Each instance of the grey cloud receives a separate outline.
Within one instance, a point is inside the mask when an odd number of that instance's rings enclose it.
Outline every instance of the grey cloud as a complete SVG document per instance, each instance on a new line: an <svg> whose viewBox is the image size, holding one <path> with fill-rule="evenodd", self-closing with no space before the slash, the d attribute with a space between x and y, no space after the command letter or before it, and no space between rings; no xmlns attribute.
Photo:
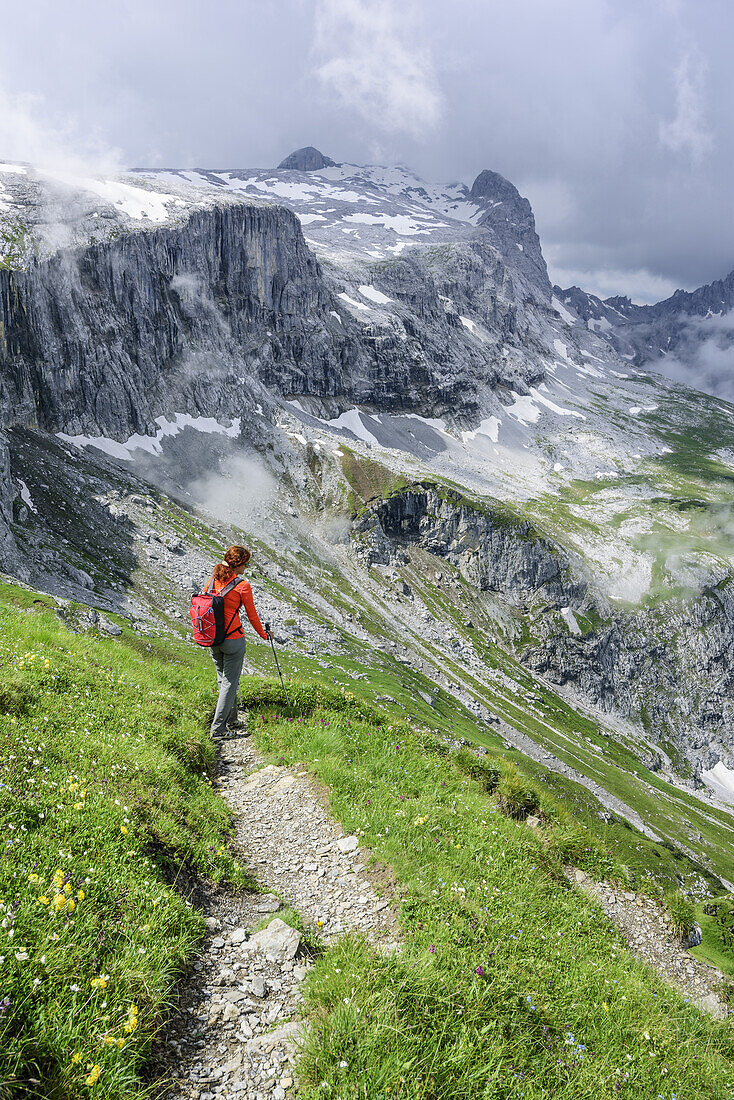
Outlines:
<svg viewBox="0 0 734 1100"><path fill-rule="evenodd" d="M674 355L665 355L650 365L656 370L676 380L730 402L734 405L734 317L730 314L692 317L686 322L684 331Z"/></svg>
<svg viewBox="0 0 734 1100"><path fill-rule="evenodd" d="M82 0L63 5L39 0L4 12L0 49L0 84L24 107L12 142L0 111L0 159L24 144L33 160L49 134L60 148L92 160L117 147L128 166L274 167L291 149L312 143L337 160L403 161L434 180L471 179L486 166L512 179L536 207L539 231L553 270L588 274L587 284L625 293L627 275L641 298L654 296L659 286L693 288L734 268L734 221L731 217L730 182L734 168L734 80L729 59L734 10L727 0L671 0L642 4L635 0L569 0L561 4L540 0L456 0L451 6L437 0L279 0L269 5L250 0L130 0L113 8Z"/></svg>
<svg viewBox="0 0 734 1100"><path fill-rule="evenodd" d="M315 54L319 61L314 72L326 89L333 92L349 113L356 113L369 127L392 134L405 134L420 137L433 130L440 119L443 107L430 50L417 41L416 25L419 21L419 11L411 4L398 6L388 0L316 0Z"/></svg>

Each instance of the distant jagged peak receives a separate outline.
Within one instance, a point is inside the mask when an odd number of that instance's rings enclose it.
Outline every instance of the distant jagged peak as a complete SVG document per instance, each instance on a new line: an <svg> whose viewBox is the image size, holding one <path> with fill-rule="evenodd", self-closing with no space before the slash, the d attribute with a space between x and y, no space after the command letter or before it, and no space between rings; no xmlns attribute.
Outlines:
<svg viewBox="0 0 734 1100"><path fill-rule="evenodd" d="M294 151L280 162L278 170L314 171L328 167L332 167L336 164L332 159L322 154L319 150L312 146L307 146Z"/></svg>
<svg viewBox="0 0 734 1100"><path fill-rule="evenodd" d="M629 296L625 295L615 295L604 299L605 304L620 311L628 310L633 307L634 304Z"/></svg>

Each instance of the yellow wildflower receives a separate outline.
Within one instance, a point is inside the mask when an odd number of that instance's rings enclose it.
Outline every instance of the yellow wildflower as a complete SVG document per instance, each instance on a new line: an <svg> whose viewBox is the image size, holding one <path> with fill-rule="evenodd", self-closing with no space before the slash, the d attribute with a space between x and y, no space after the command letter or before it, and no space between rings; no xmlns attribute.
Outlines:
<svg viewBox="0 0 734 1100"><path fill-rule="evenodd" d="M39 884L40 880L39 876L35 873L31 873L28 879L29 883L34 884Z"/></svg>
<svg viewBox="0 0 734 1100"><path fill-rule="evenodd" d="M75 803L73 808L77 811L79 811L83 808L83 804L82 802L79 802Z"/></svg>
<svg viewBox="0 0 734 1100"><path fill-rule="evenodd" d="M96 1063L92 1068L86 1080L86 1085L89 1087L93 1087L97 1082L101 1073L101 1067Z"/></svg>
<svg viewBox="0 0 734 1100"><path fill-rule="evenodd" d="M86 895L83 889L80 889L78 893L77 898L80 902L84 900Z"/></svg>
<svg viewBox="0 0 734 1100"><path fill-rule="evenodd" d="M71 883L68 882L64 884L63 891L66 896L68 896L71 892Z"/></svg>
<svg viewBox="0 0 734 1100"><path fill-rule="evenodd" d="M121 1049L124 1047L125 1043L125 1039L121 1037L114 1041L117 1048L117 1049Z"/></svg>
<svg viewBox="0 0 734 1100"><path fill-rule="evenodd" d="M67 901L63 894L59 893L60 894L55 895L52 905L53 911L58 912L64 910L66 907Z"/></svg>
<svg viewBox="0 0 734 1100"><path fill-rule="evenodd" d="M120 827L120 829L121 833L125 835L128 833L128 828L124 825Z"/></svg>
<svg viewBox="0 0 734 1100"><path fill-rule="evenodd" d="M81 1055L77 1052L75 1052L72 1056L71 1060L72 1064L78 1064L81 1060Z"/></svg>
<svg viewBox="0 0 734 1100"><path fill-rule="evenodd" d="M68 912L73 912L76 906L75 902L73 899L69 899L67 903L67 908Z"/></svg>
<svg viewBox="0 0 734 1100"><path fill-rule="evenodd" d="M97 977L91 979L91 983L92 988L96 988L104 990L107 986L109 979L108 975L101 974Z"/></svg>
<svg viewBox="0 0 734 1100"><path fill-rule="evenodd" d="M49 898L44 895L38 898L37 901L38 904L47 905L49 905Z"/></svg>

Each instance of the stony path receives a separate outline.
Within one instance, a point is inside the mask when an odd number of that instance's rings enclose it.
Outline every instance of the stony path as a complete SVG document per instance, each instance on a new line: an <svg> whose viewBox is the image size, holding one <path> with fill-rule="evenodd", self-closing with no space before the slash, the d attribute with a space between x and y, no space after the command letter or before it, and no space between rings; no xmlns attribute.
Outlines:
<svg viewBox="0 0 734 1100"><path fill-rule="evenodd" d="M568 867L566 871L567 877L598 902L606 915L619 929L633 954L644 960L668 982L700 1009L717 1018L725 1018L728 1014L727 1006L722 1002L718 994L723 978L721 971L694 958L684 947L675 933L666 914L652 900L628 891L622 891L605 881L596 882L579 869Z"/></svg>
<svg viewBox="0 0 734 1100"><path fill-rule="evenodd" d="M242 861L254 872L261 887L273 893L211 894L203 904L209 931L204 948L184 986L180 1008L160 1040L154 1056L154 1072L168 1082L164 1100L211 1100L230 1097L246 1100L284 1100L297 1095L293 1068L298 1037L299 986L311 965L299 933L283 924L276 914L282 903L294 907L321 942L351 930L365 934L383 951L397 947L397 923L388 899L381 897L367 873L357 837L344 837L305 771L266 765L247 737L236 737L221 743L218 784L236 816L236 841ZM264 922L269 922L264 931L253 932Z"/></svg>
<svg viewBox="0 0 734 1100"><path fill-rule="evenodd" d="M357 836L345 837L306 771L266 764L247 737L235 737L220 744L218 784L234 812L238 853L268 893L212 892L203 901L209 935L183 987L180 1008L162 1034L154 1054L154 1074L166 1083L160 1094L167 1100L294 1100L297 1094L294 1066L299 1036L300 985L311 964L300 935L276 916L284 904L296 909L317 940L324 943L349 930L367 935L379 950L392 951L399 946L399 929L388 899L382 897L366 868ZM658 906L644 898L592 880L582 870L566 868L568 878L596 899L636 953L701 1009L719 1018L728 1013L717 992L722 977L719 971L694 959L680 944Z"/></svg>

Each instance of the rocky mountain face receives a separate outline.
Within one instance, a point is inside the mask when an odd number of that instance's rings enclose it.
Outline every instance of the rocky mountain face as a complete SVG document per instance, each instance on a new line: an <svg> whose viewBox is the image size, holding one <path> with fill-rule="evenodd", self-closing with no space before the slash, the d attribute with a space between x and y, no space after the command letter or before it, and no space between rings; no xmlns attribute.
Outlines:
<svg viewBox="0 0 734 1100"><path fill-rule="evenodd" d="M342 511L354 484L375 483L374 501L355 522L353 544L365 566L394 561L400 547L416 546L449 562L475 591L500 594L509 620L522 619L522 643L511 636L527 668L584 696L591 704L642 721L648 735L667 736L699 770L729 756L734 625L729 589L733 563L726 521L734 453L734 430L724 410L633 368L654 325L671 327L684 309L712 310L718 290L650 308L551 288L530 205L504 177L486 170L472 184L431 185L403 168L338 164L309 147L292 154L275 170L140 172L118 180L81 179L0 164L0 409L6 434L0 438L0 551L5 571L28 577L28 558L42 562L41 577L64 576L64 593L94 590L99 580L83 546L102 551L83 524L73 539L64 533L80 503L73 489L75 461L60 460L63 449L83 450L86 463L107 452L100 478L112 485L115 461L174 494L202 485L220 459L210 435L260 460L289 496L288 508ZM135 570L133 550L120 564L119 591ZM384 489L406 478L420 487L392 495ZM260 475L249 465L242 477L256 488ZM44 473L56 463L64 478Z"/></svg>
<svg viewBox="0 0 734 1100"><path fill-rule="evenodd" d="M435 486L426 483L394 493L387 499L370 506L354 524L355 536L368 539L373 560L391 561L395 546L419 544L429 552L450 560L477 589L499 592L515 605L522 605L531 597L540 597L543 604L556 609L572 605L578 610L586 606L590 586L579 576L573 577L567 556L529 524L496 507L479 508L450 491L439 492Z"/></svg>
<svg viewBox="0 0 734 1100"><path fill-rule="evenodd" d="M696 776L716 765L722 758L729 759L734 747L734 595L731 582L694 599L672 601L663 608L649 609L626 615L617 615L584 637L548 632L541 646L532 649L524 656L527 665L556 685L568 684L607 711L641 719L653 737L671 742L691 763Z"/></svg>
<svg viewBox="0 0 734 1100"><path fill-rule="evenodd" d="M531 526L505 510L473 504L450 490L441 492L427 483L402 490L368 507L354 525L355 538L370 562L393 563L403 547L418 546L455 566L477 590L500 594L515 611L520 610L528 623L518 651L526 666L556 685L567 685L605 711L643 719L646 729L671 741L692 762L695 775L716 765L723 750L734 750L734 590L731 579L694 599L669 601L665 606L624 614L613 608L575 560Z"/></svg>
<svg viewBox="0 0 734 1100"><path fill-rule="evenodd" d="M59 253L22 271L0 271L0 408L6 425L39 427L52 432L104 434L124 438L135 432L152 431L154 417L175 406L207 415L234 415L232 373L242 372L276 386L291 388L287 370L300 373L303 385L327 393L340 385L338 362L347 337L328 316L330 296L321 279L318 264L304 244L296 219L287 210L230 203L191 213L181 225L130 234L82 249Z"/></svg>
<svg viewBox="0 0 734 1100"><path fill-rule="evenodd" d="M383 409L404 407L430 415L445 410L475 412L477 390L544 374L542 364L525 355L531 327L521 304L532 286L522 261L508 262L510 226L489 211L478 220L488 228L474 229L456 245L398 253L368 276L376 286L355 305L343 289L344 273L306 246L297 217L281 206L214 192L203 201L188 187L175 218L144 228L116 223L106 237L0 272L0 406L7 425L32 425L69 434L102 433L118 437L152 430L153 419L175 407L200 415L237 415L243 398L231 385L238 375L285 396L308 396L343 407L359 403ZM536 298L547 299L550 290L527 202L495 174L486 194L512 192L525 217L516 233L529 244ZM493 336L492 347L486 348L462 322L458 310L474 307ZM302 164L316 165L310 150L300 150L286 171L289 179ZM507 363L497 358L507 343L515 354ZM448 291L456 295L456 306L448 304ZM391 304L388 317L378 307Z"/></svg>

